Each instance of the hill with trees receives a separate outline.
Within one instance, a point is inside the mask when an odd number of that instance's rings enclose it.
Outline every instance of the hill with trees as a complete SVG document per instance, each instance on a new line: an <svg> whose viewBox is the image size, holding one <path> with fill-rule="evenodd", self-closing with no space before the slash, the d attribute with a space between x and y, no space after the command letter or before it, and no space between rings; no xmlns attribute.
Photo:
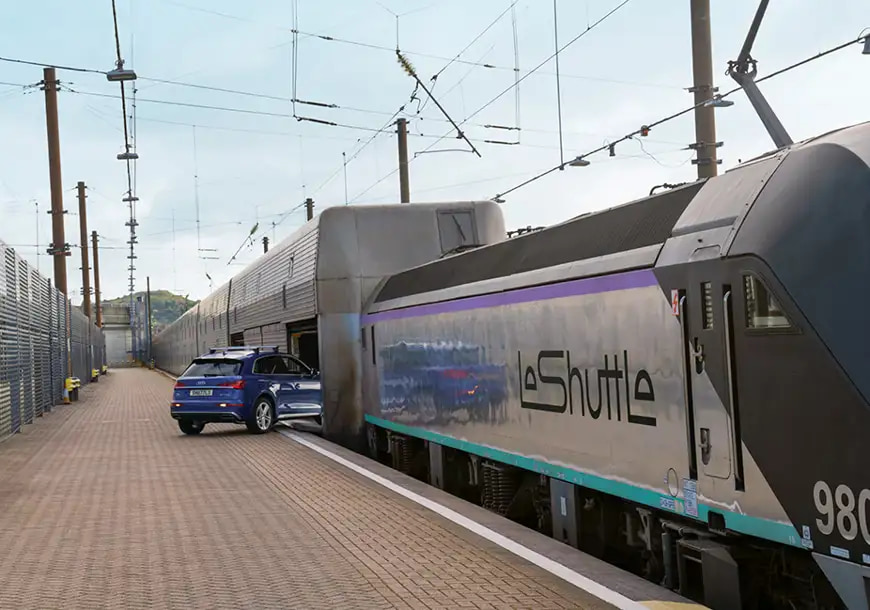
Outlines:
<svg viewBox="0 0 870 610"><path fill-rule="evenodd" d="M198 301L191 300L184 296L175 294L167 290L151 291L152 327L154 335L155 334L176 320L186 311L196 305ZM109 304L128 305L130 299L129 294L121 297L103 302ZM134 299L141 296L144 302L146 295L143 291L134 293Z"/></svg>

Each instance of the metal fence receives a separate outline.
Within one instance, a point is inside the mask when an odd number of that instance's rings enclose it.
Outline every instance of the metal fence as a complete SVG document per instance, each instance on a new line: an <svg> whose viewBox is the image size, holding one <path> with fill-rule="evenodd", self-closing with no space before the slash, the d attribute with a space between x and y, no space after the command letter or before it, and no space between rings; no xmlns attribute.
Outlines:
<svg viewBox="0 0 870 610"><path fill-rule="evenodd" d="M63 400L64 381L69 376L78 377L83 385L90 382L92 369L100 370L104 359L104 340L102 332L77 309L70 306L64 295L53 287L51 281L41 275L12 249L0 241L0 439L21 430L22 425L30 423Z"/></svg>
<svg viewBox="0 0 870 610"><path fill-rule="evenodd" d="M72 367L72 376L80 379L83 384L88 383L94 371L99 373L105 363L105 342L103 334L95 325L89 323L88 318L77 308L71 308L70 344Z"/></svg>

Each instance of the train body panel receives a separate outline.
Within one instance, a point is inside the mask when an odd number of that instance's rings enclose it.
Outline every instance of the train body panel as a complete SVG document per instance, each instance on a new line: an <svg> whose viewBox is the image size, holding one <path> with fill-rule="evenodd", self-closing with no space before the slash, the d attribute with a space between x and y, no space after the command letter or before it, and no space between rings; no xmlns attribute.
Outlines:
<svg viewBox="0 0 870 610"><path fill-rule="evenodd" d="M706 382L694 426L713 431L712 460L690 476L680 325L652 270L637 270L464 299L370 314L363 319L364 326L374 327L378 387L370 387L369 421L444 443L460 444L467 450L480 455L498 454L511 463L520 460L538 470L645 505L708 522L711 512L721 513L729 529L800 547L800 539L751 458L745 466L749 493L735 490L726 412L705 374L697 376ZM480 360L465 358L450 363L409 358L409 343L479 346ZM469 402L468 392L481 394ZM458 387L455 378L467 381Z"/></svg>

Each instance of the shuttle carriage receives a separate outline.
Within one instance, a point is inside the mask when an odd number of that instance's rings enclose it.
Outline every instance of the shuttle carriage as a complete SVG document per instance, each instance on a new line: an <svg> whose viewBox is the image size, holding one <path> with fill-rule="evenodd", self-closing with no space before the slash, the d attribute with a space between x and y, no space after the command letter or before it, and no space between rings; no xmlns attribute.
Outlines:
<svg viewBox="0 0 870 610"><path fill-rule="evenodd" d="M153 339L153 352L158 367L179 375L195 357L213 347L243 345L274 345L295 355L320 372L324 390L323 421L325 435L353 447L364 441L360 376L360 316L364 304L385 276L421 263L505 239L505 228L500 208L492 201L380 206L329 207L207 297Z"/></svg>

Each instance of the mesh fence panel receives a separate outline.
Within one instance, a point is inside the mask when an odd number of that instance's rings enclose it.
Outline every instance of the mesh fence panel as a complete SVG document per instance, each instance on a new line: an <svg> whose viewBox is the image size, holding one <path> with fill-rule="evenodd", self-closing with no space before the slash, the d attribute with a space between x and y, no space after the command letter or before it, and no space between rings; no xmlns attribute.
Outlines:
<svg viewBox="0 0 870 610"><path fill-rule="evenodd" d="M0 242L0 439L21 430L22 425L29 423L63 400L64 380L69 376L78 377L84 385L90 381L92 370L101 370L105 341L102 331L90 322L79 309L70 307L68 302L50 281L15 253L14 249Z"/></svg>
<svg viewBox="0 0 870 610"><path fill-rule="evenodd" d="M15 306L17 291L17 287L15 279L15 261L14 254L4 248L0 260L0 437L4 437L12 433L17 425L13 423L13 406L17 401L15 389L17 385L17 324L15 314Z"/></svg>
<svg viewBox="0 0 870 610"><path fill-rule="evenodd" d="M36 417L51 409L51 380L49 358L49 346L50 322L49 316L50 304L49 282L39 274L36 270L30 269L32 295L31 330L33 338L34 399L34 409Z"/></svg>
<svg viewBox="0 0 870 610"><path fill-rule="evenodd" d="M34 401L32 355L31 295L30 288L29 265L22 259L17 259L18 273L18 284L19 290L18 301L19 343L19 354L22 379L20 416L22 425L32 423L34 418Z"/></svg>
<svg viewBox="0 0 870 610"><path fill-rule="evenodd" d="M90 348L89 329L88 319L82 312L75 308L71 309L71 350L72 356L73 376L79 378L83 386L90 381L91 375L91 371L89 353Z"/></svg>
<svg viewBox="0 0 870 610"><path fill-rule="evenodd" d="M65 360L63 346L66 342L62 340L63 319L62 314L62 297L49 285L50 315L50 347L49 351L51 383L51 394L52 404L56 404L62 400Z"/></svg>

